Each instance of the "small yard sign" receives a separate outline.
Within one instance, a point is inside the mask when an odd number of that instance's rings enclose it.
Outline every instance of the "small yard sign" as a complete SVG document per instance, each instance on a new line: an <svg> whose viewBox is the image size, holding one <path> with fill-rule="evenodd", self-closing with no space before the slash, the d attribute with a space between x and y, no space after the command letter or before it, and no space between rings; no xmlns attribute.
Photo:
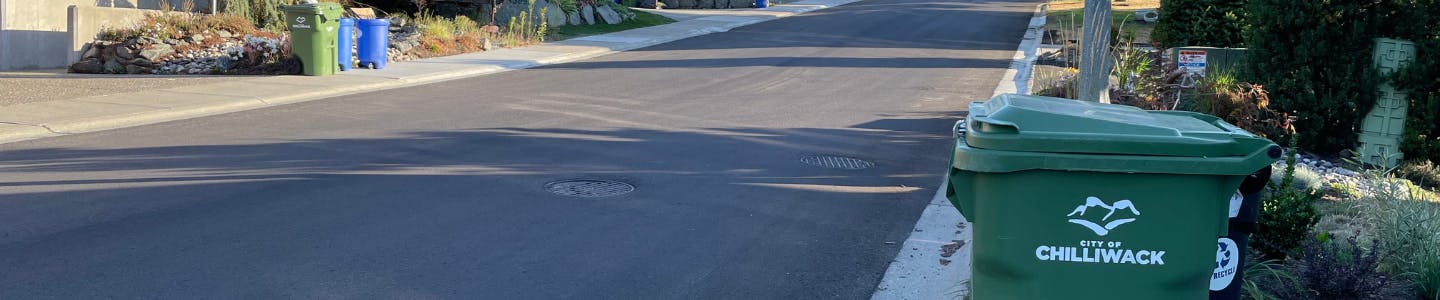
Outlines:
<svg viewBox="0 0 1440 300"><path fill-rule="evenodd" d="M1207 52L1203 50L1180 50L1178 56L1178 67L1181 69L1193 74L1203 75L1205 71L1207 56Z"/></svg>

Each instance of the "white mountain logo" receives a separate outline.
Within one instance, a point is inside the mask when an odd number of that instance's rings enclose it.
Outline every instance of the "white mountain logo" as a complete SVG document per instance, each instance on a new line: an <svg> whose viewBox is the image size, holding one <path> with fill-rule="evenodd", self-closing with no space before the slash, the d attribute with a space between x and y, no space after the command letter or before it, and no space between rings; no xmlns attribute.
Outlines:
<svg viewBox="0 0 1440 300"><path fill-rule="evenodd" d="M1130 200L1121 200L1117 201L1112 204L1108 204L1096 197L1087 197L1085 204L1079 206L1071 213L1066 216L1070 217L1083 216L1090 208L1099 207L1109 210L1100 221L1105 222L1111 218L1118 210L1122 212L1128 210L1132 215L1137 216L1141 214L1134 206ZM1133 218L1123 218L1110 221L1103 226L1089 220L1074 218L1067 220L1071 223L1075 223L1090 229L1099 236L1105 236L1112 230L1119 226L1137 220Z"/></svg>

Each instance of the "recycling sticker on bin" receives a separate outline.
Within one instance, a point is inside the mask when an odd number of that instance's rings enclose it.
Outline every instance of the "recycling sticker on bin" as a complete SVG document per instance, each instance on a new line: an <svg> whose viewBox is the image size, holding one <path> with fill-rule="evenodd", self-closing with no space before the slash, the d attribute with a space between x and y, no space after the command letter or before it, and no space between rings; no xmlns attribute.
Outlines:
<svg viewBox="0 0 1440 300"><path fill-rule="evenodd" d="M1209 287L1211 291L1219 291L1224 289L1230 285L1234 278L1237 272L1239 263L1239 252L1238 245L1231 239L1222 237L1218 239L1217 245L1216 267L1212 275Z"/></svg>
<svg viewBox="0 0 1440 300"><path fill-rule="evenodd" d="M308 29L313 28L309 25L305 23L307 19L303 16L298 16L295 20L296 23L291 26L292 28L303 29Z"/></svg>
<svg viewBox="0 0 1440 300"><path fill-rule="evenodd" d="M1166 251L1144 250L1126 248L1124 241L1097 240L1082 240L1073 246L1062 246L1042 245L1037 247L1035 251L1036 258L1042 261L1118 264L1163 265ZM1083 202L1067 215L1069 222L1085 228L1102 238L1122 228L1122 226L1137 221L1141 213L1131 200L1120 200L1109 203L1097 197L1086 197Z"/></svg>

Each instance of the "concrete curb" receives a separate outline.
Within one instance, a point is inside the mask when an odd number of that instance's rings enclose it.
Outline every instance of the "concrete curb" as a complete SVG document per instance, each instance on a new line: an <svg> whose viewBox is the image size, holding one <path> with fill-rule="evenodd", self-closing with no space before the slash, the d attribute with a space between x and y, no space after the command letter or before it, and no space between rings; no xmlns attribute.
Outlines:
<svg viewBox="0 0 1440 300"><path fill-rule="evenodd" d="M972 230L969 224L943 194L949 183L943 179L932 200L926 207L911 233L890 265L871 299L882 300L915 299L919 300L940 299L968 299L971 274L971 248ZM1047 5L1041 3L1036 9L1029 26L1016 51L1010 66L991 96L1007 93L1028 94L1033 80L1031 75L1037 56L1037 48L1045 26ZM948 257L942 255L942 247L959 247Z"/></svg>
<svg viewBox="0 0 1440 300"><path fill-rule="evenodd" d="M739 27L855 2L860 0L809 0L762 9L725 11L726 15L707 16L666 24L525 47L393 63L383 70L358 69L325 77L285 76L254 77L216 84L14 105L0 108L0 144L43 138L137 126L222 114L341 96L452 80L580 60L733 29Z"/></svg>

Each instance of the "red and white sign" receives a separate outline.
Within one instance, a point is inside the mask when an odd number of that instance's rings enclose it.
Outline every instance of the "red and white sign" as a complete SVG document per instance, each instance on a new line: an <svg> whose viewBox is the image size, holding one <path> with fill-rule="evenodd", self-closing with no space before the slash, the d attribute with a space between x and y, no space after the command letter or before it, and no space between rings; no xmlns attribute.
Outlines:
<svg viewBox="0 0 1440 300"><path fill-rule="evenodd" d="M1203 75L1205 71L1207 56L1207 52L1203 50L1179 50L1178 57L1178 67L1181 69L1193 74Z"/></svg>

